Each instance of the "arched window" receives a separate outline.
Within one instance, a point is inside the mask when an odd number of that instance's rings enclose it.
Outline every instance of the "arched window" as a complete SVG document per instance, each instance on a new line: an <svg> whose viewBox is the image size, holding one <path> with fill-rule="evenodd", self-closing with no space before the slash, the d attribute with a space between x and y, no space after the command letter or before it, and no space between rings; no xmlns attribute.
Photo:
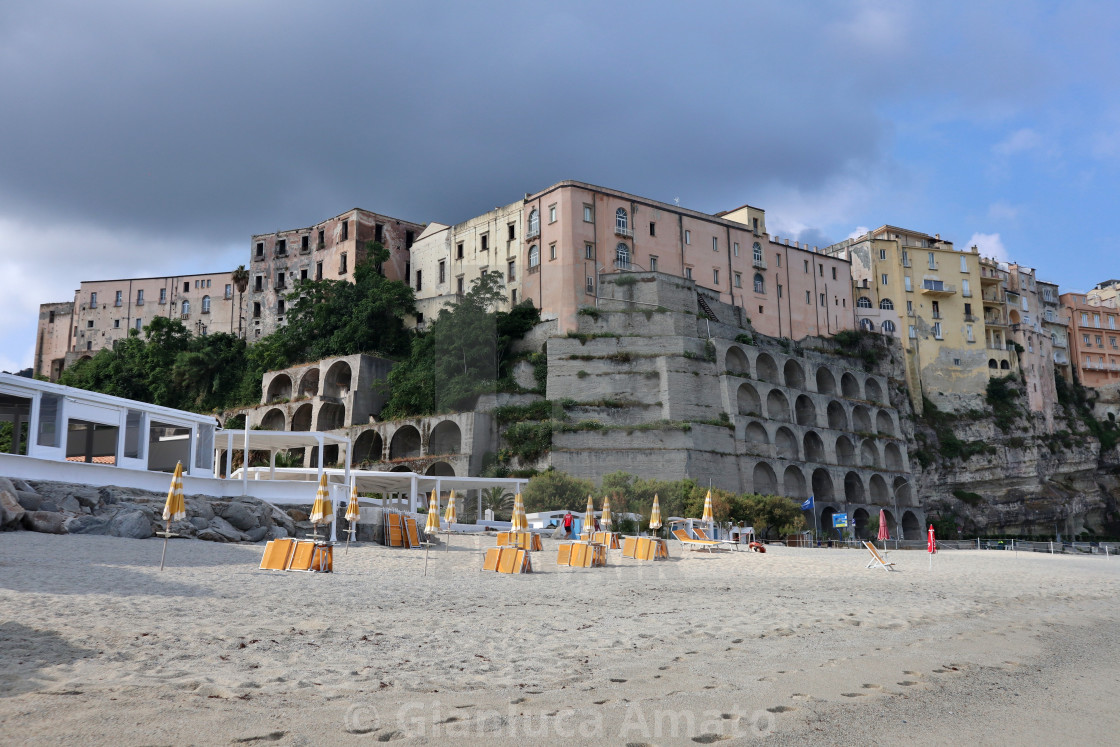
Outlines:
<svg viewBox="0 0 1120 747"><path fill-rule="evenodd" d="M190 300L183 300L181 306L181 312L183 316L189 315L190 311Z"/></svg>
<svg viewBox="0 0 1120 747"><path fill-rule="evenodd" d="M860 320L860 327L867 331L873 331L874 327L873 323L868 319L865 318Z"/></svg>
<svg viewBox="0 0 1120 747"><path fill-rule="evenodd" d="M624 243L619 243L616 248L616 266L622 269L630 269L630 251L628 246ZM623 220L625 220L625 212L620 210L623 216Z"/></svg>
<svg viewBox="0 0 1120 747"><path fill-rule="evenodd" d="M202 298L201 309L201 313L210 313L210 297L207 295Z"/></svg>
<svg viewBox="0 0 1120 747"><path fill-rule="evenodd" d="M539 212L534 208L529 215L528 235L531 237L539 235L540 231L539 216Z"/></svg>
<svg viewBox="0 0 1120 747"><path fill-rule="evenodd" d="M894 308L893 303L889 298L881 299L879 306L881 310L893 310Z"/></svg>
<svg viewBox="0 0 1120 747"><path fill-rule="evenodd" d="M536 245L531 245L529 252L529 268L538 267L540 264L540 248Z"/></svg>
<svg viewBox="0 0 1120 747"><path fill-rule="evenodd" d="M873 305L869 298L865 297L860 297L857 301L857 308L873 308Z"/></svg>
<svg viewBox="0 0 1120 747"><path fill-rule="evenodd" d="M616 229L624 233L628 230L628 216L627 211L623 208L618 208L616 211Z"/></svg>
<svg viewBox="0 0 1120 747"><path fill-rule="evenodd" d="M888 319L883 321L881 325L881 329L884 333L893 334L896 330L896 326L894 322Z"/></svg>
<svg viewBox="0 0 1120 747"><path fill-rule="evenodd" d="M755 273L753 281L754 287L754 291L757 293L765 293L765 281L763 275L760 273Z"/></svg>
<svg viewBox="0 0 1120 747"><path fill-rule="evenodd" d="M753 245L753 258L754 262L761 262L763 259L762 249L759 243L755 242Z"/></svg>

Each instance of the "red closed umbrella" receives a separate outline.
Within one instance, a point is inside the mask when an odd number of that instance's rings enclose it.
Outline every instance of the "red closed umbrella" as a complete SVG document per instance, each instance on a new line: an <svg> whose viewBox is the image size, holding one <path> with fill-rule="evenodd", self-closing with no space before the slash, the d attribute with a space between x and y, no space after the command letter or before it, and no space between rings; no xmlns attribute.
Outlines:
<svg viewBox="0 0 1120 747"><path fill-rule="evenodd" d="M930 570L932 570L932 556L936 551L936 543L934 527L930 523L928 531L927 551L929 555Z"/></svg>
<svg viewBox="0 0 1120 747"><path fill-rule="evenodd" d="M880 511L879 524L879 529L877 539L881 541L890 539L889 530L885 510L881 509Z"/></svg>

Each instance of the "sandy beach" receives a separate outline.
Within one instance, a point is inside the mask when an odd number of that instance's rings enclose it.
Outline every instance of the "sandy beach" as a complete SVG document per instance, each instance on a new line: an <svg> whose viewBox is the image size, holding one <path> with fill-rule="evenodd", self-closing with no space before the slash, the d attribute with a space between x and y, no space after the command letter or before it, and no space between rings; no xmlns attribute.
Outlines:
<svg viewBox="0 0 1120 747"><path fill-rule="evenodd" d="M161 541L9 532L0 536L0 741L11 744L433 744L454 741L500 744L628 744L894 742L921 743L1112 743L1120 729L1119 559L986 551L944 551L929 572L925 552L892 552L899 572L865 569L866 552L773 547L767 555L684 553L673 543L669 562L641 563L612 552L608 569L556 568L554 541L533 556L536 574L513 576L479 572L482 538L452 536L450 551L433 549L424 578L424 553L362 544L337 553L333 575L257 571L263 546L171 541L166 571L158 571Z"/></svg>

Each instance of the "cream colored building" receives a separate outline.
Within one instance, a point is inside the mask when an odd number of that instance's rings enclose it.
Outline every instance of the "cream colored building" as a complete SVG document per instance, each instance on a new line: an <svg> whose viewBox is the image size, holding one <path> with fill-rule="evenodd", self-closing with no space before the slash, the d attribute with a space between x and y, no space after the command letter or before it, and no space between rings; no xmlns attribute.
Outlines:
<svg viewBox="0 0 1120 747"><path fill-rule="evenodd" d="M1042 301L1046 285L1037 282L1035 269L1012 263L1008 265L1007 297L1008 317L1011 339L1021 347L1018 353L1019 364L1030 411L1043 414L1048 432L1053 430L1052 404L1057 401L1057 394L1054 370L1054 349L1051 332L1045 324L1047 308Z"/></svg>

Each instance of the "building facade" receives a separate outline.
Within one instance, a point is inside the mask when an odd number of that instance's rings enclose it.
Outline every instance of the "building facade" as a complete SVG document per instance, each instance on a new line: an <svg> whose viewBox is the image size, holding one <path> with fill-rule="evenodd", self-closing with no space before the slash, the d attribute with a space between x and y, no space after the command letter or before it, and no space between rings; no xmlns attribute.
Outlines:
<svg viewBox="0 0 1120 747"><path fill-rule="evenodd" d="M1029 410L1043 415L1047 430L1051 431L1053 427L1051 404L1057 401L1057 394L1054 369L1054 350L1051 333L1045 324L1046 308L1042 300L1045 287L1037 281L1035 270L1011 262L1008 266L1007 302L1011 340L1018 345L1017 354Z"/></svg>
<svg viewBox="0 0 1120 747"><path fill-rule="evenodd" d="M1105 387L1120 382L1120 311L1114 298L1108 298L1102 301L1099 296L1071 292L1060 295L1060 300L1064 311L1070 316L1069 337L1072 370L1083 385L1090 387Z"/></svg>
<svg viewBox="0 0 1120 747"><path fill-rule="evenodd" d="M1043 328L1050 337L1053 354L1053 364L1057 375L1061 375L1068 381L1072 379L1069 348L1069 314L1061 305L1058 284L1038 280L1037 285L1042 311Z"/></svg>

